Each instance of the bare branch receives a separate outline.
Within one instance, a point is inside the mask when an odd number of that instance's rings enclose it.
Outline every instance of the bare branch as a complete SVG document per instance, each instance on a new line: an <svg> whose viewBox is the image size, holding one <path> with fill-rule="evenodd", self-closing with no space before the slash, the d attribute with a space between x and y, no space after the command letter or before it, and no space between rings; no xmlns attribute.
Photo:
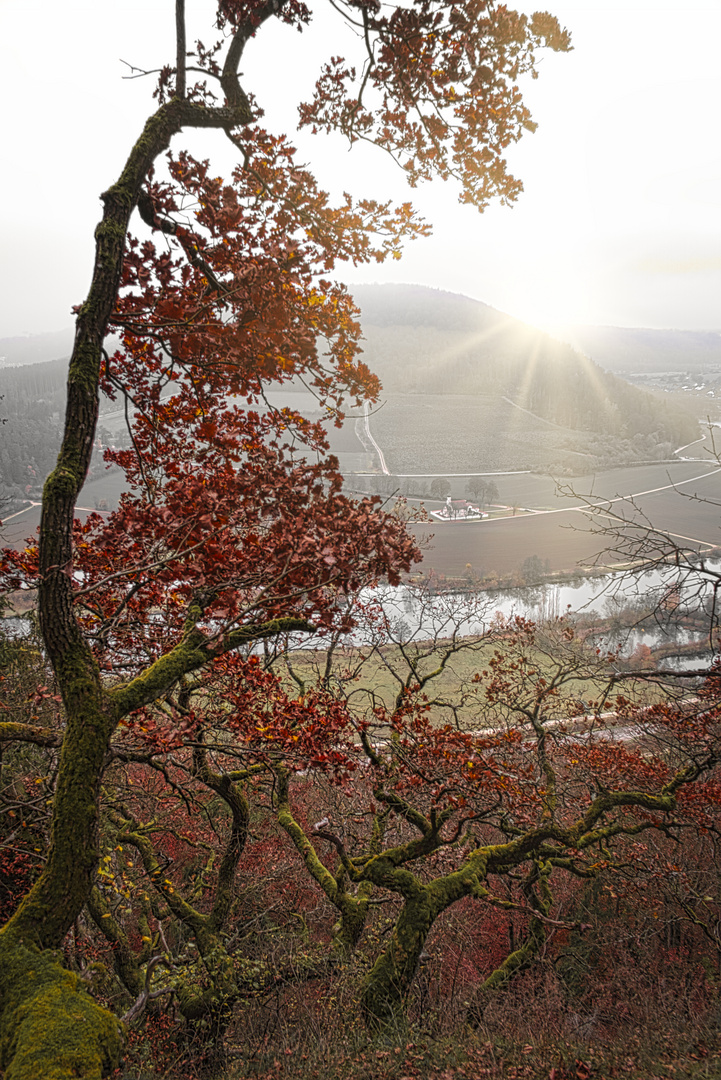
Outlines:
<svg viewBox="0 0 721 1080"><path fill-rule="evenodd" d="M176 35L176 79L175 96L181 99L185 98L186 90L186 38L185 15L185 0L176 0L175 11Z"/></svg>
<svg viewBox="0 0 721 1080"><path fill-rule="evenodd" d="M143 1013L149 1000L174 992L171 987L151 993L150 988L153 973L157 967L161 965L170 968L171 966L167 958L162 955L157 955L150 960L147 966L144 986L140 994L134 1003L121 1018L122 1023L129 1025Z"/></svg>

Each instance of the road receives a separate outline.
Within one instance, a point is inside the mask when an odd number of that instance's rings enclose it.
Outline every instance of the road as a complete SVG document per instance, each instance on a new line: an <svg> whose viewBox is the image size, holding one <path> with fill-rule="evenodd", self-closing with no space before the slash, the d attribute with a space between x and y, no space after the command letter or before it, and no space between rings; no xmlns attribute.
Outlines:
<svg viewBox="0 0 721 1080"><path fill-rule="evenodd" d="M697 483L721 472L721 466L685 480L673 482L630 494L617 496L613 498L586 502L576 506L561 508L534 510L529 508L529 512L535 515L542 514L557 514L576 510L586 514L592 509L600 509L609 508L615 504L634 502L643 497L667 491L677 491L681 488L692 483ZM705 546L714 546L718 541L718 536L715 541L688 536L678 533L665 534L684 541Z"/></svg>
<svg viewBox="0 0 721 1080"><path fill-rule="evenodd" d="M385 461L384 454L373 436L370 429L369 419L370 415L370 403L365 400L364 407L364 430L367 438L374 448L378 456L382 472L386 475L391 475Z"/></svg>

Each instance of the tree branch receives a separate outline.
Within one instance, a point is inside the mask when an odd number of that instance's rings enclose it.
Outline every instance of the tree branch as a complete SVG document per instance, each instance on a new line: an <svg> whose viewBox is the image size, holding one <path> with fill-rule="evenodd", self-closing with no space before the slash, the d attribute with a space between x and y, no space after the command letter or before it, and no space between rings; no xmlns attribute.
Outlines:
<svg viewBox="0 0 721 1080"><path fill-rule="evenodd" d="M186 38L185 15L185 0L176 0L175 9L176 37L176 77L175 96L180 99L184 99L186 92Z"/></svg>

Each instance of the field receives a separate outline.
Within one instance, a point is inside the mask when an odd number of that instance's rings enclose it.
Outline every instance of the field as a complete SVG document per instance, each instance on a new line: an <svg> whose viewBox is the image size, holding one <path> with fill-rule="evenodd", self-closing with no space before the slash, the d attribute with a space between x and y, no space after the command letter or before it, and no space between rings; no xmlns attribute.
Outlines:
<svg viewBox="0 0 721 1080"><path fill-rule="evenodd" d="M571 571L592 565L605 545L603 539L591 533L589 519L581 509L559 509L548 512L505 517L468 525L416 525L410 527L424 550L422 569L425 573L432 569L449 576L462 575L469 563L477 574L490 573L511 574L517 571L526 558L535 555L548 562L551 572ZM656 528L666 532L683 545L699 548L713 547L721 543L718 502L721 492L721 472L712 472L706 480L676 490L672 488L637 497L634 501ZM665 467L650 466L644 469L624 470L584 480L595 480L593 487L595 497L613 497L618 491L630 494L670 484ZM516 479L498 477L501 499L507 499ZM682 465L668 469L679 484L688 468ZM515 503L521 494L533 494L519 484L510 501ZM547 506L554 497L539 484L539 492ZM685 498L680 492L688 490L699 493L699 500ZM613 508L618 512L627 507L618 501ZM588 493L592 487L579 484L579 490ZM526 506L535 500L524 499Z"/></svg>
<svg viewBox="0 0 721 1080"><path fill-rule="evenodd" d="M604 544L590 532L588 519L581 510L563 508L580 506L580 498L561 494L550 477L527 475L495 477L501 503L546 512L522 513L466 525L442 524L421 524L409 526L423 548L423 562L416 568L426 573L432 569L447 576L461 576L470 564L475 574L515 574L526 558L536 555L554 572L570 572L591 565ZM721 473L691 462L613 470L573 481L577 492L598 499L647 492L634 500L657 528L668 531L682 543L698 547L712 547L721 543L718 505L721 500ZM122 475L115 471L88 483L81 493L80 506L92 509L102 498L114 507L122 487ZM7 522L3 529L5 542L21 547L25 538L32 535L39 522L39 506L35 505ZM465 480L454 481L461 495ZM681 493L698 495L698 499L688 499ZM624 507L621 503L614 504L617 511ZM430 501L427 506L441 505ZM670 484L680 485L676 491Z"/></svg>
<svg viewBox="0 0 721 1080"><path fill-rule="evenodd" d="M371 417L371 431L383 450L391 472L414 474L413 479L400 479L400 486L428 491L433 475L449 474L453 498L465 497L468 473L492 474L508 516L467 525L435 524L410 526L423 549L422 572L435 571L450 576L462 575L469 565L476 574L515 574L526 559L536 554L554 572L569 572L591 565L604 543L590 532L587 517L578 509L582 496L603 499L636 496L635 502L656 528L667 531L680 541L700 548L721 544L718 507L721 502L721 473L713 471L713 462L674 461L600 470L561 481L576 493L560 490L553 476L527 472L509 474L506 470L528 469L572 437L578 442L579 434L548 424L494 397L393 395ZM356 417L351 415L340 429L329 428L330 451L338 455L342 472L370 472L377 465L356 436ZM123 486L122 474L115 469L85 484L79 500L79 508L115 507ZM39 506L33 505L4 525L4 541L17 546L33 533L39 521ZM316 399L309 393L271 393L271 406L291 405L314 419L322 417ZM101 423L112 432L122 422L120 415L102 415ZM425 498L428 509L441 504ZM583 456L575 454L576 469ZM697 494L695 501L683 496Z"/></svg>
<svg viewBox="0 0 721 1080"><path fill-rule="evenodd" d="M671 458L675 447L650 435L622 438L601 432L571 429L544 419L514 404L510 399L499 395L472 395L445 394L434 395L389 393L371 417L371 429L385 456L390 472L402 476L423 471L435 474L470 472L489 472L528 469L551 472L557 475L576 475L588 471L636 462Z"/></svg>
<svg viewBox="0 0 721 1080"><path fill-rule="evenodd" d="M533 416L496 396L389 394L380 408L372 414L371 428L386 457L389 470L394 474L461 472L480 472L513 469L529 469L547 466L552 460L574 469L588 454L567 452L566 443L575 449L580 434Z"/></svg>
<svg viewBox="0 0 721 1080"><path fill-rule="evenodd" d="M598 463L603 439L553 425L495 397L444 395L440 397L389 394L384 405L371 416L371 430L402 493L408 494L414 504L422 492L428 510L440 505L427 496L434 476L448 477L453 498L467 497L467 478L473 473L492 476L499 492L499 502L519 512L470 525L417 525L412 528L425 553L421 569L458 577L470 566L477 575L517 573L523 561L537 555L554 572L568 572L592 565L605 544L590 532L588 519L579 508L582 496L597 499L635 498L636 510L617 502L613 510L644 515L656 528L672 535L678 542L699 548L715 547L721 540L718 517L721 483L713 461L666 461L612 468ZM546 469L546 475L532 474L531 469ZM697 500L685 499L681 493L700 496ZM522 514L523 508L547 513Z"/></svg>
<svg viewBox="0 0 721 1080"><path fill-rule="evenodd" d="M392 711L396 696L410 672L409 659L415 666L416 674L411 683L440 672L422 687L430 705L430 719L439 724L448 723L467 731L479 730L510 722L515 726L524 722L520 714L510 715L507 709L488 704L484 682L475 682L473 677L487 669L495 651L504 644L498 637L469 637L458 639L452 648L450 640L407 642L402 645L389 644L376 651L348 648L335 652L333 667L334 682L345 684L351 705L358 715L367 718L373 708L381 704ZM544 646L541 633L538 648L528 653L533 667L550 679L555 671L567 665L569 670L579 671L564 681L562 695L549 704L549 712L556 718L582 713L582 702L599 701L608 689L608 681L598 663L594 650L575 643L570 646L561 640L549 639ZM311 683L324 675L326 652L302 649L289 655L288 661L303 680ZM667 696L665 690L657 685L628 680L615 692L640 705L658 702ZM277 669L281 676L286 669L284 660ZM605 710L614 708L610 698Z"/></svg>

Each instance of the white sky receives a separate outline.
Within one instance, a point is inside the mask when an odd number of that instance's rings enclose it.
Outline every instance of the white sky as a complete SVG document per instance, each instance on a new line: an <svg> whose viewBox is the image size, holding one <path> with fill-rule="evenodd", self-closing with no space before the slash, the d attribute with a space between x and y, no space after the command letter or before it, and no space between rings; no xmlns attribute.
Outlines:
<svg viewBox="0 0 721 1080"><path fill-rule="evenodd" d="M548 7L573 34L574 53L544 58L538 81L527 83L526 99L540 128L510 152L513 169L526 188L514 209L495 207L483 214L459 205L452 184L434 183L409 194L382 153L363 148L349 155L341 139L303 137L301 153L333 190L412 200L435 225L434 237L413 243L401 263L339 272L349 281L408 281L464 293L524 319L546 325L573 322L721 330L721 64L721 1L565 0L515 4L524 11ZM0 78L3 167L0 173L0 336L57 329L70 324L70 307L82 300L92 265L92 234L100 212L99 193L113 181L152 104L152 79L124 81L121 59L149 68L173 61L173 0L0 0ZM314 82L321 59L342 52L346 32L334 36L326 15L301 36L281 26L263 31L246 51L244 84L266 108L268 126L286 129L294 122L295 104ZM187 0L190 39L214 40L203 12L213 7L211 0ZM204 157L223 144L221 135L191 144Z"/></svg>

